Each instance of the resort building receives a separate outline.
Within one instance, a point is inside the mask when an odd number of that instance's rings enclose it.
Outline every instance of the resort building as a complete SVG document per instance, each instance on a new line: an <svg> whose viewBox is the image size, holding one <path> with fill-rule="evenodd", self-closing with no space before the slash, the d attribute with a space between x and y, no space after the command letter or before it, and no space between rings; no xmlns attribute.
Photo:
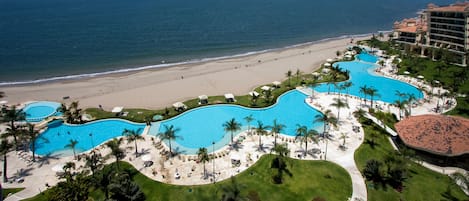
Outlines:
<svg viewBox="0 0 469 201"><path fill-rule="evenodd" d="M435 56L435 50L447 50L451 55L449 61L463 66L467 66L467 54L469 47L469 43L468 38L469 34L469 30L467 26L469 22L469 2L465 2L461 3L457 3L445 6L437 6L433 4L429 4L423 12L419 13L419 17L412 19L406 19L401 22L396 22L394 25L394 40L399 43L403 44L411 50L416 51L425 56Z"/></svg>

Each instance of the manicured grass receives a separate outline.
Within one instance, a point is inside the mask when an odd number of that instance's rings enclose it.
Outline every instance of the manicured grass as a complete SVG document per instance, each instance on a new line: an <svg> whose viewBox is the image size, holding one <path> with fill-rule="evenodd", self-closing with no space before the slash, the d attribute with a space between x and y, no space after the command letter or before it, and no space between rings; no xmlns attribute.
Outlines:
<svg viewBox="0 0 469 201"><path fill-rule="evenodd" d="M322 197L329 201L343 201L352 195L352 186L351 179L345 169L335 164L324 161L304 161L293 159L288 159L288 169L292 175L291 177L285 174L284 184L273 184L271 180L271 175L276 171L270 168L273 155L268 155L262 157L259 161L247 170L235 177L242 190L242 195L246 195L251 192L256 192L259 196L260 200L278 201L289 200L300 200L309 201L316 197ZM222 195L221 187L230 184L230 180L226 180L215 184L192 186L180 186L170 185L154 181L137 172L132 179L139 185L146 196L146 200L153 201L203 200L220 200ZM99 190L91 193L95 200L101 200L104 196ZM129 169L136 171L130 164L122 163L121 168ZM39 195L29 200L46 200L44 195Z"/></svg>
<svg viewBox="0 0 469 201"><path fill-rule="evenodd" d="M367 182L368 200L373 201L392 201L407 200L416 201L439 200L465 200L469 199L458 186L456 186L448 176L430 170L414 162L409 162L408 178L404 183L404 188L401 194L388 185L384 187L380 185L375 186L372 182ZM365 140L371 140L370 131L374 130L379 132L375 140L376 144L374 148L369 145L371 144L363 143L355 153L355 160L360 171L363 172L366 162L371 159L377 159L382 161L387 154L393 154L394 151L388 139L388 135L383 130L373 123L370 125L364 125L365 136Z"/></svg>
<svg viewBox="0 0 469 201"><path fill-rule="evenodd" d="M7 196L7 195L11 194L9 193L13 194L17 192L21 191L25 188L4 188L6 189L1 189L3 190L2 193L4 200Z"/></svg>

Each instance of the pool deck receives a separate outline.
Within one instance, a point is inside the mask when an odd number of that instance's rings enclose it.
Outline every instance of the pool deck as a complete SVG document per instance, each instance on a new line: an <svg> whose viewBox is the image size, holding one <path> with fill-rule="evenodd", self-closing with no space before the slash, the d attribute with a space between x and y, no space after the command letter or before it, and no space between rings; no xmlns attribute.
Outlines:
<svg viewBox="0 0 469 201"><path fill-rule="evenodd" d="M141 153L139 157L135 157L133 143L129 144L123 143L122 147L126 153L126 157L122 160L130 163L143 174L154 180L177 185L186 185L207 184L226 179L245 170L255 163L262 155L270 153L274 140L273 136L261 136L264 147L263 152L258 149L258 136L245 131L237 136L246 138L240 144L239 149L232 149L227 146L220 150L216 151L216 159L205 164L209 175L207 179L203 179L203 165L195 161L196 155L178 155L166 161L160 153L168 149L153 136L147 135L148 127L143 134L145 141L138 141L138 148ZM345 168L352 178L353 192L350 200L367 200L367 192L364 179L355 164L354 155L355 150L362 144L364 137L363 128L358 132L353 132L353 126L361 126L352 114L356 109L369 107L359 98L342 94L342 99L348 102L350 108L341 108L340 113L339 125L329 132L332 136L330 140L321 140L317 145L312 143L308 145L309 150L319 149L320 153L308 155L301 160L321 160L325 159L327 145L327 160L335 163ZM8 197L4 200L20 200L34 196L48 188L46 184L52 187L60 181L52 169L56 165L71 161L75 162L79 171L84 165L84 161L75 161L72 156L64 157L52 157L42 158L35 162L30 162L30 153L14 152L8 153L8 175L13 183L1 183L4 188L22 187L26 189ZM309 97L305 100L309 105L323 112L328 109L332 110L332 114L337 115L336 108L330 106L337 94L315 93L313 98ZM429 114L435 114L434 109L439 99L435 96L431 97L426 95L426 100L412 109L412 115ZM303 147L290 136L280 135L278 143L287 143L292 158L299 158L299 154L303 152ZM385 75L395 79L406 80L417 86L425 85L418 80L402 76L396 76L386 73L392 68L388 59L384 68L378 69ZM386 111L398 114L398 109L392 105L377 101L376 105ZM232 166L230 157L240 157L241 166ZM96 147L104 155L110 154L110 150L103 145ZM149 159L155 163L150 167L144 167L143 157ZM343 141L340 137L341 133L346 133L345 150L341 148ZM300 89L303 93L311 94L310 89ZM22 183L15 182L18 177L25 179ZM106 163L115 162L111 157ZM0 131L6 127L0 124ZM444 174L451 174L449 170ZM215 163L215 172L212 170ZM450 106L444 110L450 110Z"/></svg>

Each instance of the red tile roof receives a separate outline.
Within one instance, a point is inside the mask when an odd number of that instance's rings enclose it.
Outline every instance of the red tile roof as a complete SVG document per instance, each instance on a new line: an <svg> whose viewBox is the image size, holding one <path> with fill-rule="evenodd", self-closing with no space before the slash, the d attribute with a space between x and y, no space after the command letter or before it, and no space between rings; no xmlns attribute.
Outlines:
<svg viewBox="0 0 469 201"><path fill-rule="evenodd" d="M469 2L459 2L461 3L457 3L446 6L439 7L434 5L435 4L429 4L427 10L430 11L448 12L463 12L468 11L469 7Z"/></svg>
<svg viewBox="0 0 469 201"><path fill-rule="evenodd" d="M407 146L417 149L440 155L449 156L456 156L469 153L469 119L459 117L440 115L422 115L420 116L416 116L410 117L395 124L395 127L400 137Z"/></svg>

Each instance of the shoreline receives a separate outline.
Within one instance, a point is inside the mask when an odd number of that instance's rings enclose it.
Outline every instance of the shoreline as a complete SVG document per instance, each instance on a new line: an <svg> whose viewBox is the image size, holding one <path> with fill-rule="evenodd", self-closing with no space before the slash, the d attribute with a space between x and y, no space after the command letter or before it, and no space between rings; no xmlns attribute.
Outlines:
<svg viewBox="0 0 469 201"><path fill-rule="evenodd" d="M361 40L368 38L372 33L359 36L343 36L333 39L327 39L275 49L242 56L233 56L205 61L199 61L195 62L128 72L115 73L99 76L34 84L6 86L1 86L0 91L4 91L6 95L5 99L11 104L18 104L26 101L37 100L44 100L60 102L80 101L80 107L84 108L102 106L108 110L115 106L123 106L129 108L139 108L156 109L168 106L175 102L196 97L202 94L209 95L218 95L226 93L245 94L257 86L277 80L285 80L285 74L289 69L294 72L298 69L304 72L309 73L319 68L321 64L328 58L334 58L337 50L343 51L350 43L350 39ZM61 99L67 96L71 98L66 100Z"/></svg>
<svg viewBox="0 0 469 201"><path fill-rule="evenodd" d="M149 70L158 70L177 66L190 65L203 64L209 62L215 62L220 60L240 58L266 53L286 50L294 48L299 48L305 46L312 45L325 42L349 38L356 38L369 37L374 33L365 33L363 34L343 35L336 37L326 38L318 40L301 43L277 48L273 48L230 55L197 59L186 60L173 63L164 63L164 61L160 64L150 64L142 66L138 66L130 67L114 70L105 71L92 73L88 73L65 75L44 78L40 78L31 80L26 80L10 81L0 82L0 87L28 86L42 84L46 84L58 82L70 82L83 80L102 77L106 76L127 75ZM387 32L385 31L378 31L381 32Z"/></svg>

